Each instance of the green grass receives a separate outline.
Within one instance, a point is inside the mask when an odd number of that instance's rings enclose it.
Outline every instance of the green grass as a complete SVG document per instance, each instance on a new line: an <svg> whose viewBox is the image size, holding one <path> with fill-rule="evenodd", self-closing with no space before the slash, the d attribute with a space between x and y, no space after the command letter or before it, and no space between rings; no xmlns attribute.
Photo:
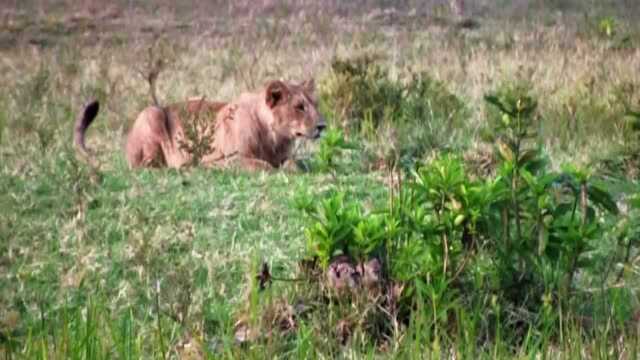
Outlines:
<svg viewBox="0 0 640 360"><path fill-rule="evenodd" d="M298 277L297 261L305 256L303 215L294 207L296 198L301 191L321 200L331 189L340 188L370 209L386 205L389 188L382 182L385 173L344 170L334 175L319 173L299 173L250 174L200 169L130 171L120 153L101 157L111 166L96 177L67 144L53 147L50 156L36 161L38 149L34 147L24 155L33 160L21 168L15 157L1 167L0 187L11 190L0 195L3 214L0 224L2 272L3 348L7 357L30 358L167 358L195 349L209 358L317 358L341 356L410 358L452 356L492 358L528 357L546 354L552 357L612 356L617 352L634 353L638 347L635 325L627 323L634 309L625 309L628 292L617 301L615 296L601 294L604 307L610 306L614 317L586 327L565 309L553 307L550 318L560 318L559 329L547 329L552 336L532 328L519 345L514 345L512 334L498 332L490 339L477 338L486 328L485 309L452 303L457 319L451 328L433 328L428 318L417 317L401 332L374 347L366 332L354 334L342 347L336 324L341 320L361 316L367 304L323 303L314 284L278 282L264 292L258 292L255 277L262 262L267 262L276 278ZM296 329L281 332L264 317L277 319L281 302L292 304L301 303L313 309L297 321ZM235 340L239 319L264 329L274 328L274 332L242 345Z"/></svg>
<svg viewBox="0 0 640 360"><path fill-rule="evenodd" d="M328 175L290 174L282 173L253 175L196 169L179 172L170 170L130 172L121 160L97 182L91 179L84 164L78 163L70 149L64 146L60 152L36 165L38 169L16 176L5 165L1 178L1 187L12 191L3 193L0 199L3 208L2 227L3 276L0 284L3 289L2 306L10 312L17 312L20 320L16 328L8 329L22 345L26 339L26 354L46 346L41 341L70 348L57 356L76 353L76 348L107 356L120 341L134 341L118 338L121 324L134 327L125 330L140 332L134 336L144 354L156 344L154 303L158 284L162 321L166 323L165 342L173 347L183 332L198 331L208 338L219 338L221 330L231 336L226 342L233 344L233 312L241 308L246 301L247 282L254 276L256 263L265 261L276 271L287 277L295 273L296 259L303 257L304 243L301 239L303 222L294 205L295 195L303 189L319 196L333 186L334 180ZM385 200L386 188L370 174L354 174L339 181L342 186L370 202ZM77 340L76 332L89 338L88 343L56 344ZM176 310L180 306L189 308L189 315ZM73 334L56 333L58 327ZM178 323L170 318L187 317Z"/></svg>

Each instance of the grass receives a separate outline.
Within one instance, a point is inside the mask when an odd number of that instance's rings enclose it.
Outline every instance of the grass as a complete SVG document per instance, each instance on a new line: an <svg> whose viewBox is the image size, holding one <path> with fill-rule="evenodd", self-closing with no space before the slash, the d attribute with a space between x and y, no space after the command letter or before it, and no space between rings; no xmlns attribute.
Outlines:
<svg viewBox="0 0 640 360"><path fill-rule="evenodd" d="M266 261L274 278L294 279L301 275L298 262L308 254L304 232L309 223L295 205L300 192L319 201L338 188L369 210L388 204L390 192L388 166L400 146L421 141L414 122L394 123L380 110L376 126L349 133L348 140L358 147L340 156L336 170L298 173L248 174L201 169L129 171L121 151L122 137L136 113L152 101L144 78L150 47L167 62L158 80L158 96L164 104L203 94L209 99L229 99L272 78L333 80L332 61L370 54L377 58L387 78L371 80L401 93L413 74L425 74L464 105L464 114L451 132L435 128L433 146L411 146L412 163L427 162L445 152L482 157L489 115L483 96L508 82L524 81L539 101L537 142L557 170L566 161L596 169L631 145L624 106L640 107L637 15L640 8L627 1L577 1L509 4L478 1L470 9L480 27L462 30L444 8L434 8L432 2L400 1L395 5L366 1L357 6L342 2L287 1L278 6L260 5L251 12L244 2L222 6L226 2L154 3L158 16L144 15L151 5L138 1L114 2L107 9L68 2L42 0L11 4L0 18L0 83L0 205L0 358L377 358L530 358L633 358L638 351L637 252L632 237L618 236L619 227L611 227L589 255L601 262L575 276L576 299L586 299L578 313L554 303L528 318L550 319L546 327L523 324L516 335L509 325L527 309L495 310L502 302L489 298L467 305L462 294L442 303L421 302L416 313L431 314L430 307L447 309L451 322L418 315L390 330L380 314L366 300L326 301L317 286L301 281L277 281L261 292L255 276ZM87 140L101 164L97 172L77 158L71 145L72 121L85 101L96 96L105 105ZM630 194L638 192L637 167L627 149L622 166L616 162L613 179L608 172L603 184L624 208ZM297 155L309 158L319 148L309 143ZM623 253L630 241L628 261L604 261ZM353 120L332 113L335 127ZM249 341L236 341L243 328ZM511 319L491 317L510 312Z"/></svg>
<svg viewBox="0 0 640 360"><path fill-rule="evenodd" d="M2 176L2 187L13 189L0 198L4 212L2 226L4 257L2 287L8 296L3 298L3 306L11 316L19 316L19 323L8 332L18 339L39 339L32 344L39 352L46 341L65 349L53 357L75 352L76 347L108 357L118 342L121 322L140 330L141 334L123 340L139 342L138 346L158 344L157 334L144 332L146 325L155 328L154 300L159 295L162 321L166 322L166 342L172 345L184 335L218 338L220 329L229 332L233 327L232 313L246 301L246 286L256 272L252 267L263 261L287 277L295 272L293 259L301 258L303 249L300 239L302 220L293 203L297 188L320 194L331 187L332 179L326 176L275 174L254 176L194 169L185 173L171 170L130 172L120 158L114 160L116 166L97 183L93 183L84 164L77 162L71 149L66 147L58 154L38 164L38 173ZM386 190L374 176L356 174L340 181L345 186L374 201L384 199ZM64 331L78 332L99 343L59 344L78 338L70 334L55 334L57 322ZM233 330L224 341L233 345ZM33 356L32 349L25 349L24 355ZM140 355L150 349L137 349ZM368 188L378 189L373 192L364 191Z"/></svg>

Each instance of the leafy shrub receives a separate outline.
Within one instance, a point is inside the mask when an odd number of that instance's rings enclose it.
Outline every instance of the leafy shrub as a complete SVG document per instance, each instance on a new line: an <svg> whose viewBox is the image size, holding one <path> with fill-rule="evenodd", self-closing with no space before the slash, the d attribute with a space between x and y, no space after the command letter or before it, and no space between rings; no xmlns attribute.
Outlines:
<svg viewBox="0 0 640 360"><path fill-rule="evenodd" d="M606 236L608 222L603 221L606 215L619 213L615 201L590 169L567 165L560 172L552 171L534 140L537 116L537 101L526 86L505 86L485 97L491 108L490 129L500 158L496 177L477 180L468 175L462 160L452 155L442 155L412 172L399 191L392 193L388 206L366 211L361 203L348 197L344 192L334 192L318 204L303 196L298 205L307 215L308 223L305 231L310 255L319 258L325 267L335 255L346 255L359 261L374 256L385 260L386 278L392 283L402 284L403 291L399 306L409 319L428 318L433 327L448 327L461 308L473 312L477 306L487 309L482 322L490 325L484 337L503 327L519 336L524 336L523 324L548 332L557 330L557 308L570 309L576 302L576 275L594 268L592 255L598 240ZM569 313L579 317L583 303Z"/></svg>
<svg viewBox="0 0 640 360"><path fill-rule="evenodd" d="M310 197L302 196L297 199L297 206L305 212L312 220L312 225L305 230L307 241L307 246L313 256L317 258L326 266L333 257L340 255L345 255L354 259L363 260L375 252L380 250L385 233L384 224L384 218L380 216L366 213L360 204L348 198L344 192L335 192L315 206Z"/></svg>
<svg viewBox="0 0 640 360"><path fill-rule="evenodd" d="M338 164L338 160L345 150L355 149L354 145L346 141L341 131L335 128L328 129L321 138L318 149L314 156L313 165L316 170L324 172L337 169Z"/></svg>
<svg viewBox="0 0 640 360"><path fill-rule="evenodd" d="M384 120L396 118L399 111L403 93L403 88L400 84L389 79L388 71L376 62L372 56L366 55L349 60L334 59L331 64L331 72L320 84L321 108L335 121L339 121L338 125L348 131L357 131L364 127L363 123L368 122L375 128Z"/></svg>
<svg viewBox="0 0 640 360"><path fill-rule="evenodd" d="M501 166L497 177L508 194L506 203L501 204L501 225L503 230L500 255L501 274L511 274L512 278L501 284L503 289L514 289L504 294L507 299L511 299L515 305L538 310L544 294L558 300L558 294L568 294L573 285L574 274L587 264L581 261L582 255L591 250L592 241L603 235L602 227L596 218L596 210L617 213L617 207L610 194L596 184L589 171L567 165L562 173L555 173L548 170L539 150L535 149L530 140L536 136L535 127L537 101L531 96L526 87L505 87L486 97L487 102L499 111L501 121L494 121L493 130L496 134L496 143L501 159Z"/></svg>
<svg viewBox="0 0 640 360"><path fill-rule="evenodd" d="M463 122L468 116L468 112L462 100L448 90L444 84L434 79L427 73L410 73L406 79L392 80L387 69L382 66L371 56L362 56L351 59L333 59L330 72L320 83L321 110L334 122L334 126L340 127L348 134L356 132L373 141L389 142L387 138L381 138L380 131L384 126L392 127L397 131L398 157L409 162L421 156L427 149L442 148L447 146L451 139L454 130L463 126Z"/></svg>
<svg viewBox="0 0 640 360"><path fill-rule="evenodd" d="M393 202L398 205L391 212L399 230L389 248L393 249L389 257L391 278L397 281L408 282L407 292L418 295L411 302L421 299L429 299L433 301L442 301L441 296L453 296L457 291L453 285L465 273L471 249L477 246L479 231L483 227L484 217L496 193L491 181L474 181L469 178L460 159L451 155L439 158L415 171L404 192ZM434 294L440 294L437 299L433 299ZM445 290L450 291L449 295L443 294Z"/></svg>
<svg viewBox="0 0 640 360"><path fill-rule="evenodd" d="M342 192L333 192L316 205L308 196L299 197L298 206L307 215L308 223L305 232L308 244L309 255L320 259L321 264L327 266L331 259L339 255L345 255L359 262L375 257L386 261L387 275L390 281L403 284L403 295L400 302L401 312L405 313L426 301L444 306L425 309L428 319L433 315L445 323L453 308L446 306L452 304L460 289L458 284L465 275L472 248L476 247L480 228L487 228L482 223L495 194L493 181L474 181L469 179L459 158L451 156L445 156L415 170L406 189L394 196L390 207L365 211L362 205Z"/></svg>

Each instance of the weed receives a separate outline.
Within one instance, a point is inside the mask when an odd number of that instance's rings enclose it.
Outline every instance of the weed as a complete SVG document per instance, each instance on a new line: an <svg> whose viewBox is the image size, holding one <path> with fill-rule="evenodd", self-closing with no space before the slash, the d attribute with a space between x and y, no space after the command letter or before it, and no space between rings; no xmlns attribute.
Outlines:
<svg viewBox="0 0 640 360"><path fill-rule="evenodd" d="M190 160L187 166L197 166L201 164L204 157L213 153L213 143L215 139L215 121L217 113L211 110L203 97L198 101L196 101L195 109L186 109L187 104L180 111L180 119L183 119L182 123L184 134L184 138L179 141L180 150L190 155Z"/></svg>
<svg viewBox="0 0 640 360"><path fill-rule="evenodd" d="M325 132L320 141L317 152L315 153L313 162L315 170L316 169L324 172L337 169L338 164L338 160L345 150L355 150L355 145L346 141L342 133L339 129L333 128Z"/></svg>
<svg viewBox="0 0 640 360"><path fill-rule="evenodd" d="M598 23L598 31L600 35L607 38L611 38L616 35L617 22L615 18L611 16L609 16L601 19Z"/></svg>

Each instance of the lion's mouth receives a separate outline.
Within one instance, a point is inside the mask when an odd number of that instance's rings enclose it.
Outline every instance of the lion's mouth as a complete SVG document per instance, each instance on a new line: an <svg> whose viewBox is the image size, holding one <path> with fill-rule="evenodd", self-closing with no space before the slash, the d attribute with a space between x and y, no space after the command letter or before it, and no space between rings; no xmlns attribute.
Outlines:
<svg viewBox="0 0 640 360"><path fill-rule="evenodd" d="M319 139L320 138L323 131L324 129L325 131L326 126L324 122L320 122L315 128L311 129L308 130L304 132L302 131L297 131L295 132L295 136L301 138L305 138L313 140Z"/></svg>

